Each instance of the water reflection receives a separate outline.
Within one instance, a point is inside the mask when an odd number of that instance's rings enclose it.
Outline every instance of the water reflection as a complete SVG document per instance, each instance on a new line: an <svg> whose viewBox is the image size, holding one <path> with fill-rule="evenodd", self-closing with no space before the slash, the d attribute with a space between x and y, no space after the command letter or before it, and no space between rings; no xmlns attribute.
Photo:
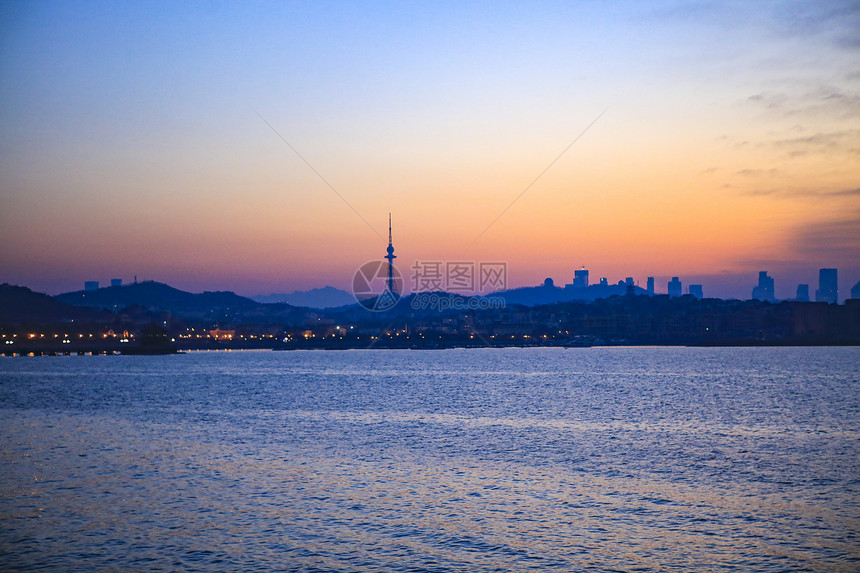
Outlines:
<svg viewBox="0 0 860 573"><path fill-rule="evenodd" d="M773 370L790 399L768 394L759 378L733 383L713 379L713 369L699 375L698 384L651 378L577 381L592 392L585 400L565 375L552 376L547 364L566 355L545 357L539 388L523 388L520 375L501 368L491 382L460 373L483 393L485 403L475 408L468 388L458 388L452 365L432 362L441 374L429 377L437 393L427 393L428 379L402 378L397 372L416 369L397 362L368 377L364 354L353 367L331 365L330 370L362 372L354 378L295 374L313 369L301 361L343 360L327 353L305 359L235 356L214 363L190 362L181 378L165 376L156 360L150 378L145 361L101 374L3 376L2 439L0 566L5 569L44 568L67 571L130 569L401 571L690 570L781 570L854 571L860 563L860 525L856 379L832 371L812 370L796 375L778 368L780 354L761 368ZM805 385L824 379L843 400L825 412ZM739 389L764 393L749 401L761 412L756 423L735 408ZM651 370L680 369L695 373L695 361L679 364L674 352ZM703 416L694 402L709 392L724 410ZM820 413L798 422L789 407L812 409ZM509 389L529 398L519 409L510 407ZM359 386L375 394L349 399Z"/></svg>

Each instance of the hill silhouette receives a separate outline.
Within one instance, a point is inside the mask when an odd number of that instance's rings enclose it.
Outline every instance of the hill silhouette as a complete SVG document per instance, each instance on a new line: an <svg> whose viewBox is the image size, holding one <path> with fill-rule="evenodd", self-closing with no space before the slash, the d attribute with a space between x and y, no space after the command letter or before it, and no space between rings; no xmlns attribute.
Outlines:
<svg viewBox="0 0 860 573"><path fill-rule="evenodd" d="M78 291L62 294L55 297L58 301L75 306L106 309L115 312L130 306L137 305L156 311L165 311L178 313L207 311L213 309L258 310L265 305L228 291L205 292L197 294L180 290L163 283L152 280L128 285L107 287L92 291Z"/></svg>
<svg viewBox="0 0 860 573"><path fill-rule="evenodd" d="M283 293L277 293L269 295L260 295L251 298L256 301L262 303L287 303L292 305L320 309L324 309L347 306L357 303L354 296L348 292L331 286L326 286L322 288L316 288L305 291L296 291L287 294Z"/></svg>
<svg viewBox="0 0 860 573"><path fill-rule="evenodd" d="M5 283L0 286L0 324L9 325L15 324L22 325L32 325L46 323L56 323L78 321L92 321L104 317L104 313L91 309L70 305L45 294L37 293L26 287L12 285Z"/></svg>
<svg viewBox="0 0 860 573"><path fill-rule="evenodd" d="M66 304L127 314L132 309L144 310L153 313L166 313L194 324L214 323L221 324L268 324L277 323L290 324L304 321L311 310L282 303L270 304L260 303L229 291L194 293L186 292L156 281L146 281L128 285L107 287L92 291L78 291L57 295L56 299Z"/></svg>

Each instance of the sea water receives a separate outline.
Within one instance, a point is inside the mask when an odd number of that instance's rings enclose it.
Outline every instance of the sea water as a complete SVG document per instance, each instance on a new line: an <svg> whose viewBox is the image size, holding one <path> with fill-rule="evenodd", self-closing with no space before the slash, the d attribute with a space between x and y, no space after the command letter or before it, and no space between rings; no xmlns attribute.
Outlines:
<svg viewBox="0 0 860 573"><path fill-rule="evenodd" d="M620 348L202 352L171 356L95 356L0 358L0 570L97 571L195 570L200 571L860 571L860 348Z"/></svg>

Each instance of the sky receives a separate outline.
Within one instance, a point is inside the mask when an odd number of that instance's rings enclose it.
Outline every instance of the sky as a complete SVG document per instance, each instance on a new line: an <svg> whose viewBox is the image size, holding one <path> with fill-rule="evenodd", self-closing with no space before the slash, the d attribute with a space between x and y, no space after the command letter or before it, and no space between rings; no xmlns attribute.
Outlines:
<svg viewBox="0 0 860 573"><path fill-rule="evenodd" d="M792 298L799 282L818 287L818 268L838 267L841 299L860 278L860 5L857 1L383 2L4 2L0 10L0 280L53 294L81 289L87 280L157 280L188 291L229 290L249 296L333 285L347 290L359 265L386 255L388 214L392 213L397 263L410 286L410 267L417 261L506 262L508 287L532 286L551 276L558 285L571 282L574 268L588 267L591 280L656 277L658 293L672 276L703 285L705 296L748 298L762 269L775 278L777 298Z"/></svg>

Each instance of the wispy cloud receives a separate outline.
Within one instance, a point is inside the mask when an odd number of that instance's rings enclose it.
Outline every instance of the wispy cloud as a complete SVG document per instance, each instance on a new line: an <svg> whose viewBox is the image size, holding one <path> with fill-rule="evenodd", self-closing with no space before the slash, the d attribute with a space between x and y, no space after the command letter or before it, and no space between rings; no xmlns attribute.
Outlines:
<svg viewBox="0 0 860 573"><path fill-rule="evenodd" d="M788 198L805 198L828 199L835 199L847 197L856 197L860 198L860 188L836 189L787 188L773 188L769 189L759 189L746 191L744 194L754 196L768 196Z"/></svg>
<svg viewBox="0 0 860 573"><path fill-rule="evenodd" d="M860 90L853 90L848 86L838 87L822 82L817 83L805 82L805 89L793 92L770 90L758 92L747 97L746 101L752 104L757 105L768 111L790 119L801 117L820 116L847 119L854 119L860 115Z"/></svg>
<svg viewBox="0 0 860 573"><path fill-rule="evenodd" d="M860 113L860 91L850 91L846 88L835 87L830 85L824 84L820 85L803 96L807 103L809 111L818 112L831 113L838 116L856 119Z"/></svg>
<svg viewBox="0 0 860 573"><path fill-rule="evenodd" d="M736 174L748 177L752 177L771 176L779 174L780 170L773 168L769 168L765 169L761 168L747 168L739 170Z"/></svg>
<svg viewBox="0 0 860 573"><path fill-rule="evenodd" d="M723 135L717 138L718 141L734 149L740 149L749 146L759 149L772 149L790 159L802 156L818 154L843 154L856 155L860 154L860 128L852 128L844 125L841 129L820 130L814 131L798 123L789 128L783 128L776 131L771 131L766 138L762 138L752 143L747 140L738 140L735 136ZM759 175L776 171L775 169L743 169L735 173L741 175ZM860 106L856 116L860 118Z"/></svg>
<svg viewBox="0 0 860 573"><path fill-rule="evenodd" d="M779 151L785 153L791 158L817 154L824 154L845 153L854 155L860 153L860 129L844 129L835 131L821 131L798 137L792 137L773 140L767 144Z"/></svg>
<svg viewBox="0 0 860 573"><path fill-rule="evenodd" d="M747 97L747 101L762 105L768 109L780 110L784 108L790 99L786 94L766 91L763 91Z"/></svg>
<svg viewBox="0 0 860 573"><path fill-rule="evenodd" d="M860 208L837 219L826 221L820 221L805 225L796 230L791 241L793 248L803 257L818 261L822 264L838 264L856 269L860 261Z"/></svg>

